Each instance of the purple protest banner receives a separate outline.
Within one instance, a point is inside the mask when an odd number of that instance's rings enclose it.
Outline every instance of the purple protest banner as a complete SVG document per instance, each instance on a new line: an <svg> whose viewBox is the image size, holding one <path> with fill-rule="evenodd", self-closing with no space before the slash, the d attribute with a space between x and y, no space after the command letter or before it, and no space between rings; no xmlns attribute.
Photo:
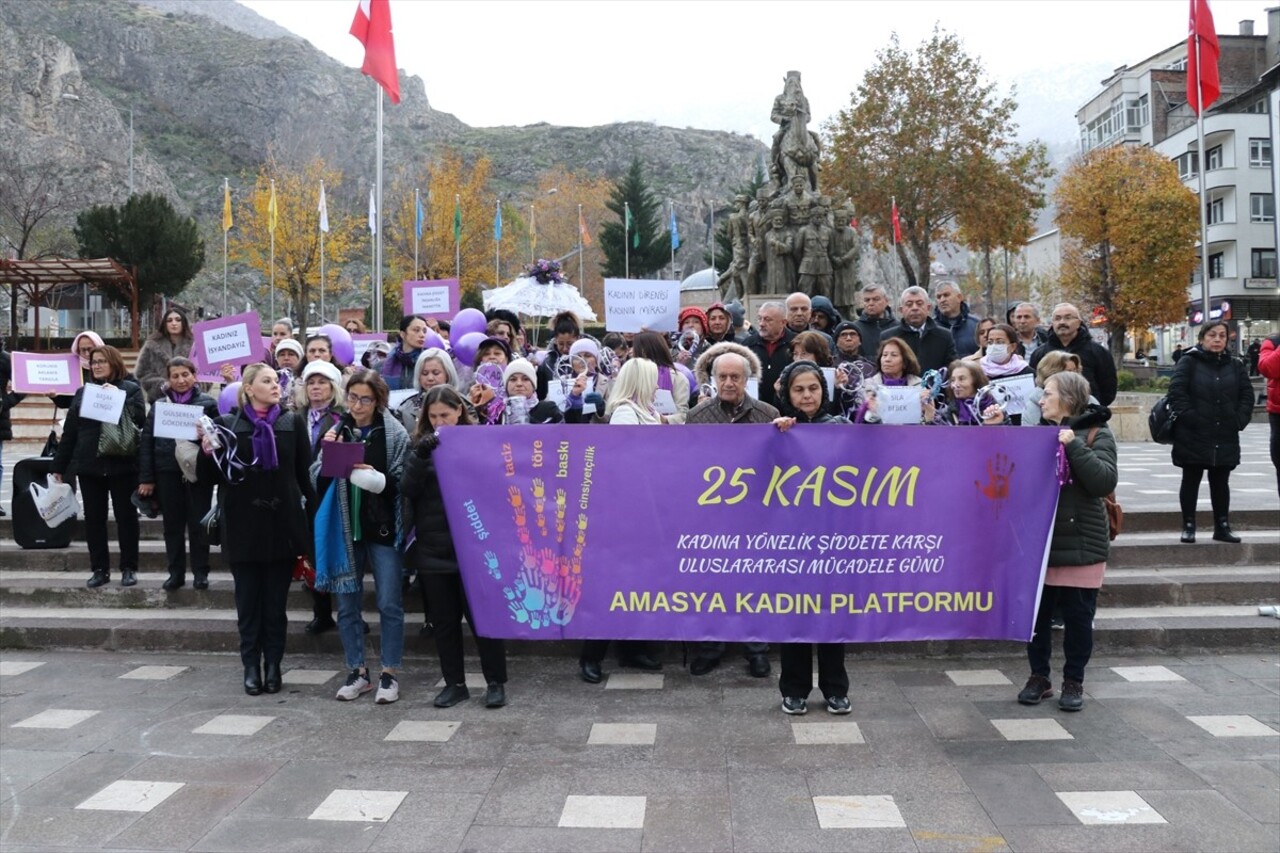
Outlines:
<svg viewBox="0 0 1280 853"><path fill-rule="evenodd" d="M78 355L72 354L58 354L13 352L12 357L12 378L13 390L18 393L45 394L53 392L64 394L73 394L81 387L82 373Z"/></svg>
<svg viewBox="0 0 1280 853"><path fill-rule="evenodd" d="M403 281L403 308L405 316L414 315L439 319L450 319L456 315L460 309L459 279L454 278L439 280Z"/></svg>
<svg viewBox="0 0 1280 853"><path fill-rule="evenodd" d="M800 425L782 434L771 426L600 427L563 425L442 429L434 458L467 594L480 635L527 639L581 638L837 642L874 642L941 639L1028 639L1031 635L1058 496L1055 429Z"/></svg>
<svg viewBox="0 0 1280 853"><path fill-rule="evenodd" d="M223 364L244 365L262 361L260 321L256 311L196 323L192 327L194 341L192 350L197 366L204 372L215 372Z"/></svg>

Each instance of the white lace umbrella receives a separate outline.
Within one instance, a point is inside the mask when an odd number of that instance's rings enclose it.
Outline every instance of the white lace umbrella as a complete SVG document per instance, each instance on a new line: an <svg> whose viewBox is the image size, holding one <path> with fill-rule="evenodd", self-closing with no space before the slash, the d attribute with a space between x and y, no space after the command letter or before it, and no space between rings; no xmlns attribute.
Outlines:
<svg viewBox="0 0 1280 853"><path fill-rule="evenodd" d="M541 284L535 278L521 276L503 287L483 293L483 302L486 311L494 309L506 309L522 315L537 317L550 317L562 311L573 311L582 321L597 321L597 316L589 304L576 287L566 282Z"/></svg>

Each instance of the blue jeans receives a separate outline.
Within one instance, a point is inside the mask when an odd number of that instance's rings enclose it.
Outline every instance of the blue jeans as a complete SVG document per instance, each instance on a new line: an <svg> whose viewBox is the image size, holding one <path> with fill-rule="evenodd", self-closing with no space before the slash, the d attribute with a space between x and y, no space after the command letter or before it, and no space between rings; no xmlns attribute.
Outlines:
<svg viewBox="0 0 1280 853"><path fill-rule="evenodd" d="M400 555L394 547L358 541L354 543L354 553L357 564L360 589L356 592L335 594L338 605L338 629L344 650L348 669L365 668L364 648L365 637L360 614L363 596L363 582L366 571L372 567L377 605L380 616L380 656L382 669L397 669L401 666L404 643L404 615L402 597L402 563Z"/></svg>

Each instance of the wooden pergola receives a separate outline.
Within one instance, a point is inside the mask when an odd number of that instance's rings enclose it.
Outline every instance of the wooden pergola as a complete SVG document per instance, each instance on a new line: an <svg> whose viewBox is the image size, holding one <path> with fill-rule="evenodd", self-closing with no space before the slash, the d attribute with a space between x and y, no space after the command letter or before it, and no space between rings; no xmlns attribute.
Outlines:
<svg viewBox="0 0 1280 853"><path fill-rule="evenodd" d="M11 307L16 322L17 301L15 293L24 293L35 310L33 333L33 349L39 351L40 318L39 311L46 295L55 288L68 285L95 284L115 292L131 306L131 345L136 349L139 345L138 291L134 275L110 258L91 259L47 258L36 260L18 260L0 259L0 285L7 285L13 288L14 297Z"/></svg>

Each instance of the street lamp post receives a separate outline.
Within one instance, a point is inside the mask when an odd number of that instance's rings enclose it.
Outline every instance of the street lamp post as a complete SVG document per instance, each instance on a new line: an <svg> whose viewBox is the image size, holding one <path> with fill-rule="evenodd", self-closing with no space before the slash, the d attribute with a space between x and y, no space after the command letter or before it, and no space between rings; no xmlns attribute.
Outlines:
<svg viewBox="0 0 1280 853"><path fill-rule="evenodd" d="M131 199L134 193L134 109L128 107L129 117L129 161L128 184L128 194Z"/></svg>

